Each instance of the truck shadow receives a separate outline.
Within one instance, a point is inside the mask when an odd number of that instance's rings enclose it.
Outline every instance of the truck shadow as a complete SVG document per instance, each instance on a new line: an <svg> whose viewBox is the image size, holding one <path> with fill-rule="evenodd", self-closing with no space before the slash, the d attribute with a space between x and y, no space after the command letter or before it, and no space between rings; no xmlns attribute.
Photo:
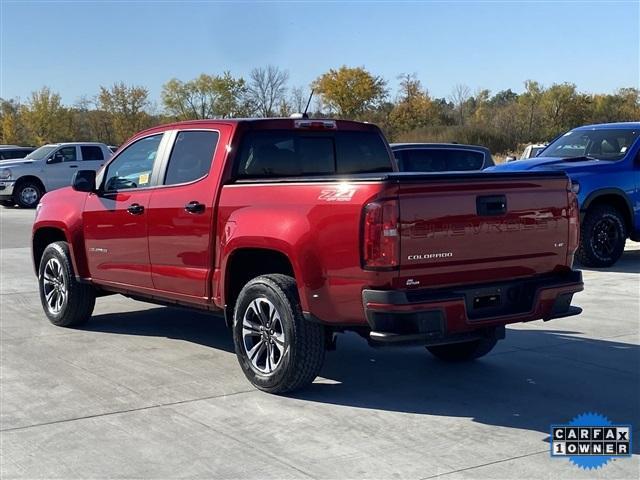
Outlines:
<svg viewBox="0 0 640 480"><path fill-rule="evenodd" d="M598 269L599 268L595 268L586 267L577 262L575 267L581 270L614 272L621 273L640 273L640 250L626 250L618 262L611 267Z"/></svg>
<svg viewBox="0 0 640 480"><path fill-rule="evenodd" d="M232 337L225 324L223 317L204 312L168 307L153 307L145 310L95 315L91 319L87 324L82 326L82 330L120 334L172 338L199 344L232 353L235 352Z"/></svg>
<svg viewBox="0 0 640 480"><path fill-rule="evenodd" d="M339 335L337 351L327 353L320 380L307 389L290 396L299 400L359 408L364 411L379 410L422 415L467 417L482 424L547 432L551 424L568 422L577 415L587 412L597 412L610 418L612 422L632 424L637 433L640 429L640 346L612 341L580 338L578 332L537 329L533 323L529 330L508 329L507 336L490 355L472 363L450 364L437 360L421 347L373 349L356 334ZM234 353L232 338L221 317L174 308L155 307L147 310L95 316L84 328L89 331L174 338ZM640 442L635 434L633 452L640 453Z"/></svg>
<svg viewBox="0 0 640 480"><path fill-rule="evenodd" d="M589 339L572 336L579 333L547 330L508 330L506 340L491 354L472 363L451 364L437 360L422 348L398 349L373 349L351 334L339 339L337 352L329 353L321 375L330 381L316 383L294 397L304 400L360 408L440 416L468 417L483 424L548 432L551 424L568 422L581 413L596 412L606 416L614 423L632 424L635 430L633 452L640 453L637 431L640 427L640 346L610 341Z"/></svg>

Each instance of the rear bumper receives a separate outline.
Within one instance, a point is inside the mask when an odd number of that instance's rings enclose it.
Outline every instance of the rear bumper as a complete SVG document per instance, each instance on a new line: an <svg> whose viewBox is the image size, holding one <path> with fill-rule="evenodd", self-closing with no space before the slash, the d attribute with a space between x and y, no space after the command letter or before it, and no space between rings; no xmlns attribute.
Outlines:
<svg viewBox="0 0 640 480"><path fill-rule="evenodd" d="M425 344L443 344L469 340L488 336L503 335L500 328L507 324L541 319L548 320L580 314L581 308L571 306L573 294L584 290L581 271L571 271L565 274L536 277L530 279L445 289L432 289L397 291L363 290L362 295L366 319L371 329L370 338L373 342L385 344L410 343Z"/></svg>

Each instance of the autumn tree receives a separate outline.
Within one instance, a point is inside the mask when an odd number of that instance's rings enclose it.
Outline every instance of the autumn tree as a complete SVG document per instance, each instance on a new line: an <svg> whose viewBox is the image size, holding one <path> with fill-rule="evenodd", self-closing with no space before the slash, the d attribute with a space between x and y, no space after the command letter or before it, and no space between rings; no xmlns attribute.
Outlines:
<svg viewBox="0 0 640 480"><path fill-rule="evenodd" d="M337 70L333 69L317 78L312 86L322 97L326 105L332 110L336 111L338 115L344 118L357 119L368 110L372 109L381 103L387 95L386 82L381 77L375 76L362 67L351 68L343 65Z"/></svg>
<svg viewBox="0 0 640 480"><path fill-rule="evenodd" d="M0 144L22 144L29 143L28 136L21 113L22 107L18 101L13 99L5 100L0 98Z"/></svg>
<svg viewBox="0 0 640 480"><path fill-rule="evenodd" d="M390 113L390 123L395 132L404 132L424 127L428 125L434 125L438 123L437 108L430 98L427 91L423 87L420 81L416 78L415 74L404 74L399 77L400 81L400 86L395 105L392 105L392 109Z"/></svg>
<svg viewBox="0 0 640 480"><path fill-rule="evenodd" d="M99 109L110 114L112 120L115 142L119 144L123 142L132 135L150 125L150 117L146 110L150 106L149 95L148 91L145 87L133 85L129 86L122 82L114 84L110 89L101 85L97 100Z"/></svg>
<svg viewBox="0 0 640 480"><path fill-rule="evenodd" d="M22 118L30 140L37 144L65 141L70 141L73 137L73 128L72 117L69 111L62 103L60 95L52 91L48 87L44 87L39 90L32 93L26 104L22 110Z"/></svg>

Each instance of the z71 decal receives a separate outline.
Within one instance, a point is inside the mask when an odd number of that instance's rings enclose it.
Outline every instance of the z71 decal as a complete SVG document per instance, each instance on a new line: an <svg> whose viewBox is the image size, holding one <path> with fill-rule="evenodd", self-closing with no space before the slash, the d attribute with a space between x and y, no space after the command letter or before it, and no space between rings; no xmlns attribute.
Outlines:
<svg viewBox="0 0 640 480"><path fill-rule="evenodd" d="M356 189L351 187L347 188L340 188L328 189L322 190L318 199L330 202L349 201L351 200L356 192Z"/></svg>

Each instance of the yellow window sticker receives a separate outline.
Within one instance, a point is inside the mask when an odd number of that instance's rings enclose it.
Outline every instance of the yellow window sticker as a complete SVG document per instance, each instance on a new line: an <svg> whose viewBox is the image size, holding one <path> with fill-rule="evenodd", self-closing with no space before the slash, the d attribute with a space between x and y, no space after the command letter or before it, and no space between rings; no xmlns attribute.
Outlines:
<svg viewBox="0 0 640 480"><path fill-rule="evenodd" d="M143 185L148 183L149 181L149 173L144 173L139 176L139 185Z"/></svg>

